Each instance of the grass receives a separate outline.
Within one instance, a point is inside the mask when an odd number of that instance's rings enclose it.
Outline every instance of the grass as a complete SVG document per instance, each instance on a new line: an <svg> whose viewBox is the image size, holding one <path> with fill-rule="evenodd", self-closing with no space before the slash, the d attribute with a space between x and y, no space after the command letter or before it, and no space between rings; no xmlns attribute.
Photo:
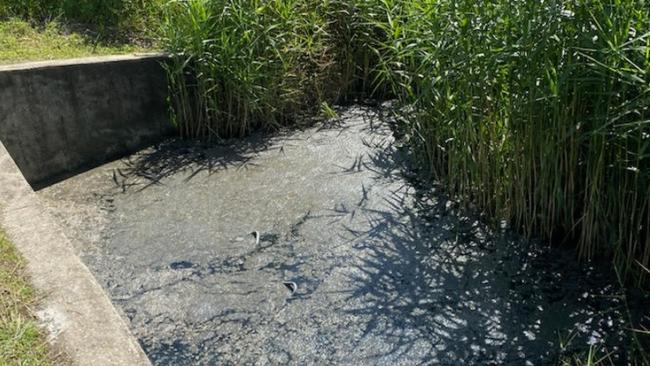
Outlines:
<svg viewBox="0 0 650 366"><path fill-rule="evenodd" d="M0 0L0 63L14 63L18 62L57 59L151 51L156 49L155 38L160 26L163 5L166 0Z"/></svg>
<svg viewBox="0 0 650 366"><path fill-rule="evenodd" d="M118 43L112 44L97 40L82 34L68 31L61 23L54 21L50 22L43 26L34 27L28 22L16 18L0 22L0 64L5 64L29 61L36 61L105 55L122 54L138 52L151 52L151 48L143 47L127 43Z"/></svg>
<svg viewBox="0 0 650 366"><path fill-rule="evenodd" d="M14 17L29 21L33 23L44 24L57 19L67 24L81 24L93 27L100 36L121 37L135 35L141 36L151 36L159 25L161 7L166 0L0 0L0 19L6 19Z"/></svg>
<svg viewBox="0 0 650 366"><path fill-rule="evenodd" d="M13 246L0 231L0 366L8 366L55 365L53 354L45 343L44 338L31 313L31 309L35 301L34 291L27 282L24 271L24 261Z"/></svg>

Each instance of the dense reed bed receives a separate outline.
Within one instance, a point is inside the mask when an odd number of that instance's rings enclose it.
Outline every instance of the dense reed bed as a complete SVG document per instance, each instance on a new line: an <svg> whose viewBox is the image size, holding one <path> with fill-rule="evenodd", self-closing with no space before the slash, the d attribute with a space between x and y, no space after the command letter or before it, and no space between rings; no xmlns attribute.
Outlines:
<svg viewBox="0 0 650 366"><path fill-rule="evenodd" d="M275 127L289 123L299 114L315 105L323 98L330 86L336 74L331 71L334 65L328 35L325 31L326 23L315 2L295 1L217 0L212 1L190 0L171 3L166 14L163 39L167 49L177 56L168 67L170 92L174 107L173 119L184 136L195 137L210 135L223 136L242 135L259 126Z"/></svg>
<svg viewBox="0 0 650 366"><path fill-rule="evenodd" d="M256 128L276 128L330 104L361 96L398 99L406 136L421 164L433 177L445 183L451 193L477 205L485 216L497 223L504 220L527 233L559 243L577 244L580 257L611 256L626 281L642 284L650 261L650 5L642 0L503 1L385 0L318 1L314 0L191 0L171 2L167 8L163 34L165 47L175 56L168 69L174 120L185 137L243 135Z"/></svg>
<svg viewBox="0 0 650 366"><path fill-rule="evenodd" d="M385 11L395 15L392 24L381 24L388 36L378 49L382 56L378 67L399 98L412 112L405 116L413 145L430 172L446 183L450 192L477 204L489 218L507 220L527 233L540 235L555 242L576 243L582 258L613 254L620 273L627 277L636 273L637 284L644 280L650 259L650 79L650 5L642 1L521 1L487 2L464 1L400 2Z"/></svg>
<svg viewBox="0 0 650 366"><path fill-rule="evenodd" d="M184 136L240 136L257 128L274 128L295 122L296 118L328 110L331 103L344 102L360 97L384 95L383 83L372 83L377 79L376 68L379 58L374 45L383 35L381 29L368 22L374 14L385 18L386 13L373 13L375 2L333 0L329 1L299 0L266 1L254 0L183 0L170 2L166 10L162 36L164 48L176 56L168 67L173 119Z"/></svg>

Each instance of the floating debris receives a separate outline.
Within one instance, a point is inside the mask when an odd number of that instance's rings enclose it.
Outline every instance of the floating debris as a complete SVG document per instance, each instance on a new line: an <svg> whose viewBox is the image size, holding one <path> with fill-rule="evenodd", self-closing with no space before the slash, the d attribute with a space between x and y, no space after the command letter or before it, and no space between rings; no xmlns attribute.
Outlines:
<svg viewBox="0 0 650 366"><path fill-rule="evenodd" d="M284 286L291 291L291 294L294 294L297 290L298 287L296 283L291 281L287 281L283 282Z"/></svg>

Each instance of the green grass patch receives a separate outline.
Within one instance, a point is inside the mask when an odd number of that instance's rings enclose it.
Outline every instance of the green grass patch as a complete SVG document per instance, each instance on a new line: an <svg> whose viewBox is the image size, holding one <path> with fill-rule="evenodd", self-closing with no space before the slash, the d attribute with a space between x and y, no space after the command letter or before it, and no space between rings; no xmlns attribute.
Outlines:
<svg viewBox="0 0 650 366"><path fill-rule="evenodd" d="M67 30L65 26L55 21L50 22L43 26L33 26L27 22L16 18L0 22L0 64L5 64L29 61L36 61L105 55L124 54L139 52L151 52L152 49L126 43L117 43L113 44L95 39L90 36Z"/></svg>
<svg viewBox="0 0 650 366"><path fill-rule="evenodd" d="M44 341L44 338L31 313L31 309L34 304L35 298L34 290L27 282L24 271L24 261L15 248L0 231L0 366L54 365L53 355Z"/></svg>
<svg viewBox="0 0 650 366"><path fill-rule="evenodd" d="M157 30L162 6L168 0L0 0L0 20L13 17L41 24L48 22L54 19L60 19L66 23L91 25L98 31L113 36L117 34L121 36L130 35L144 36L153 34L153 31Z"/></svg>

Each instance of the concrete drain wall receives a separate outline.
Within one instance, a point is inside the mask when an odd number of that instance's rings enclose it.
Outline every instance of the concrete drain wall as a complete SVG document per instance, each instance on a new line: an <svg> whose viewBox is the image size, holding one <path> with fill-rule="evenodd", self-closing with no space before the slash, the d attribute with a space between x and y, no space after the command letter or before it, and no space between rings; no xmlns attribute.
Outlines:
<svg viewBox="0 0 650 366"><path fill-rule="evenodd" d="M0 66L0 139L13 158L26 179L36 189L81 171L120 157L156 141L173 130L167 116L166 98L167 94L166 78L161 63L166 58L161 55L143 55L139 56L115 56L4 66Z"/></svg>

